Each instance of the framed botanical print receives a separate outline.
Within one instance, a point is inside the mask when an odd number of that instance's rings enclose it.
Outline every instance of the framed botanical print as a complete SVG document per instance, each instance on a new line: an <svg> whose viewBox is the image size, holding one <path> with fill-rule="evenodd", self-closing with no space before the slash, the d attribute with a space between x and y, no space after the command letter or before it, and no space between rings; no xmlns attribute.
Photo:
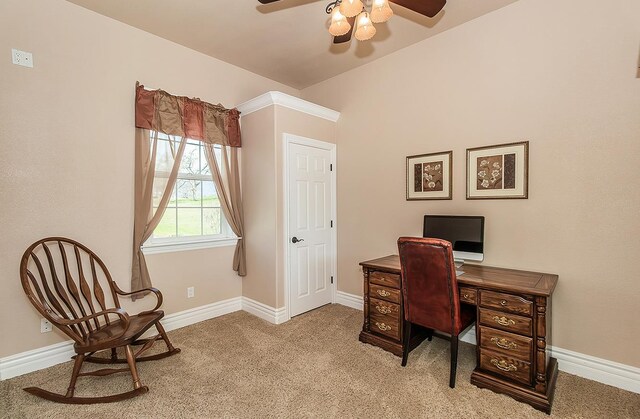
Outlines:
<svg viewBox="0 0 640 419"><path fill-rule="evenodd" d="M452 151L443 152L410 156L406 157L406 200L448 200L452 199Z"/></svg>
<svg viewBox="0 0 640 419"><path fill-rule="evenodd" d="M467 149L467 199L528 199L528 141L512 143Z"/></svg>

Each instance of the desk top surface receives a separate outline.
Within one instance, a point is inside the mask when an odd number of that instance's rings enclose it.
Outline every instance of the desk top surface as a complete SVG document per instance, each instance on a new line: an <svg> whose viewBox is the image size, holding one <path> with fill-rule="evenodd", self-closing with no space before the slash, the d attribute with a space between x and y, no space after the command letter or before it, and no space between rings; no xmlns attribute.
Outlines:
<svg viewBox="0 0 640 419"><path fill-rule="evenodd" d="M460 285L464 285L483 288L543 296L550 296L553 292L558 280L558 275L543 273L487 266L466 264L459 268L465 273L457 277L457 280ZM359 263L364 267L383 270L396 273L400 273L400 263L398 255L390 255L384 257Z"/></svg>

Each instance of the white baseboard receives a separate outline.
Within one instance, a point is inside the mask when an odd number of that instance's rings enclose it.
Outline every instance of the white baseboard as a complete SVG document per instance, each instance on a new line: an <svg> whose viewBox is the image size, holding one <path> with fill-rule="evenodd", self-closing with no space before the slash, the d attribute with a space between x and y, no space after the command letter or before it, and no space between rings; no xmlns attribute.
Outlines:
<svg viewBox="0 0 640 419"><path fill-rule="evenodd" d="M630 366L556 347L550 347L550 354L558 360L559 368L562 371L636 393L640 393L640 368ZM243 310L276 325L286 321L286 308L274 308L246 297L238 297L167 315L161 322L167 331L173 330L237 311ZM66 362L75 354L73 350L73 342L67 341L5 357L0 359L0 381ZM364 307L362 297L338 291L336 297L336 303L360 310ZM471 328L460 335L460 340L472 344L476 343L475 328Z"/></svg>
<svg viewBox="0 0 640 419"><path fill-rule="evenodd" d="M9 356L0 359L0 380L3 380L53 366L70 360L74 353L72 340L63 342Z"/></svg>
<svg viewBox="0 0 640 419"><path fill-rule="evenodd" d="M53 366L70 360L75 353L73 349L73 341L67 341L5 357L0 359L0 380L3 380ZM237 311L242 310L242 296L225 300L167 315L162 320L162 324L165 330L169 331Z"/></svg>
<svg viewBox="0 0 640 419"><path fill-rule="evenodd" d="M640 368L634 367L556 347L549 347L550 355L557 359L560 371L575 375L636 393L640 393ZM363 297L338 291L336 298L336 303L360 310L363 310ZM460 335L460 340L475 345L476 341L475 327L471 327Z"/></svg>
<svg viewBox="0 0 640 419"><path fill-rule="evenodd" d="M286 322L286 308L282 307L277 309L254 300L247 297L242 297L242 310L254 315L267 321L274 324L280 324Z"/></svg>
<svg viewBox="0 0 640 419"><path fill-rule="evenodd" d="M163 318L162 324L166 331L170 331L227 314L242 310L242 296L233 298L213 303L179 312L168 315Z"/></svg>
<svg viewBox="0 0 640 419"><path fill-rule="evenodd" d="M340 291L336 292L335 304L339 304L359 310L363 311L363 298L355 295Z"/></svg>
<svg viewBox="0 0 640 419"><path fill-rule="evenodd" d="M551 356L555 357L558 361L559 369L565 372L636 393L640 393L640 368L630 366L560 348L551 346L550 350Z"/></svg>
<svg viewBox="0 0 640 419"><path fill-rule="evenodd" d="M477 340L476 337L475 326L475 322L474 324L470 326L467 330L462 332L459 336L460 341L472 344L472 345L476 345Z"/></svg>

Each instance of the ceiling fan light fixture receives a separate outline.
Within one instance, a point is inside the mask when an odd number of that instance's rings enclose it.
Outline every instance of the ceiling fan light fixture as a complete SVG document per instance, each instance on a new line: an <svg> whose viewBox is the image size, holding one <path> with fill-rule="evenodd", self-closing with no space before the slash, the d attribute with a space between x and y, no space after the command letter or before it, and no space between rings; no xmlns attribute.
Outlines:
<svg viewBox="0 0 640 419"><path fill-rule="evenodd" d="M388 21L393 15L393 11L390 6L388 0L373 0L372 3L370 17L372 22L377 23L382 23Z"/></svg>
<svg viewBox="0 0 640 419"><path fill-rule="evenodd" d="M364 6L361 0L343 0L340 4L339 9L342 14L347 17L353 17L359 14L363 10Z"/></svg>
<svg viewBox="0 0 640 419"><path fill-rule="evenodd" d="M357 40L362 41L368 40L372 38L376 33L376 29L373 25L369 16L369 13L365 12L361 12L356 19L357 23L357 28L355 32L355 36Z"/></svg>
<svg viewBox="0 0 640 419"><path fill-rule="evenodd" d="M350 31L351 26L344 15L340 12L338 7L335 7L332 12L331 19L331 23L329 29L329 33L334 36L339 36L344 35Z"/></svg>

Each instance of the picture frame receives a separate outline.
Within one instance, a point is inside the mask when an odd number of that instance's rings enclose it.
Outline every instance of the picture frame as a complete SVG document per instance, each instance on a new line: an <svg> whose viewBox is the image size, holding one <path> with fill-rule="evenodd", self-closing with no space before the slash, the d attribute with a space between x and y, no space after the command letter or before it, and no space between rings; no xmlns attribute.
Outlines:
<svg viewBox="0 0 640 419"><path fill-rule="evenodd" d="M442 152L408 156L406 158L406 200L452 200L452 151Z"/></svg>
<svg viewBox="0 0 640 419"><path fill-rule="evenodd" d="M467 168L466 199L528 199L529 141L522 141L467 149Z"/></svg>

